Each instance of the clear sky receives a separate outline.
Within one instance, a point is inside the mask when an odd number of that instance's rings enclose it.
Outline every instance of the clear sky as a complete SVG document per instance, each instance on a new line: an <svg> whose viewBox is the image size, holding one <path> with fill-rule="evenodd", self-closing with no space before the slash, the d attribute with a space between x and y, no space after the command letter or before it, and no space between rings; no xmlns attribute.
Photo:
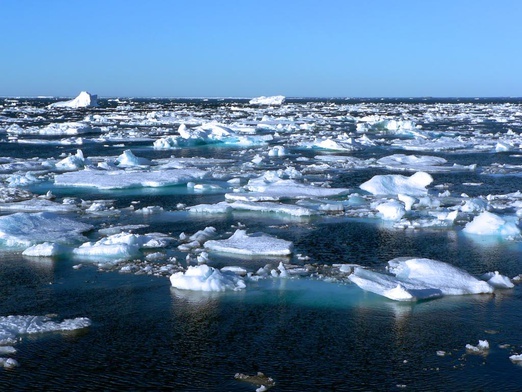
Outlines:
<svg viewBox="0 0 522 392"><path fill-rule="evenodd" d="M103 97L211 97L218 96L250 97L281 94L290 97L465 97L522 96L522 0L174 0L0 0L0 96L76 96L82 89Z"/></svg>

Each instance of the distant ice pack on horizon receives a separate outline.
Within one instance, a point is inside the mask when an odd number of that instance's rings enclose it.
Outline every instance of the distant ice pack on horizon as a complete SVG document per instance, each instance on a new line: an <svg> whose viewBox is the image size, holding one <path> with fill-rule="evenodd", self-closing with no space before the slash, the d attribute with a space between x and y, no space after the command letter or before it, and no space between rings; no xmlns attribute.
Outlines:
<svg viewBox="0 0 522 392"><path fill-rule="evenodd" d="M283 104L285 100L285 96L279 95L275 96L262 96L251 99L249 102L252 105L266 105L268 106L281 105Z"/></svg>
<svg viewBox="0 0 522 392"><path fill-rule="evenodd" d="M72 109L87 107L98 107L97 99L97 95L84 91L82 91L77 97L71 100L67 101L62 101L51 104L47 107L52 108L62 107L67 108L74 108Z"/></svg>

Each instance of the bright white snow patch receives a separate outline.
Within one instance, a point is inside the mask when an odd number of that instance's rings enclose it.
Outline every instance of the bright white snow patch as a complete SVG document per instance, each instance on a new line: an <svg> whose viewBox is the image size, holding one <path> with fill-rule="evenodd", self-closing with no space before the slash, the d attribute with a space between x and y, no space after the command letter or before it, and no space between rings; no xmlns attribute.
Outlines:
<svg viewBox="0 0 522 392"><path fill-rule="evenodd" d="M54 103L48 106L50 108L64 107L65 108L73 108L73 109L85 107L94 107L98 106L97 100L97 96L89 93L83 90L77 97L71 100L67 101L63 101Z"/></svg>
<svg viewBox="0 0 522 392"><path fill-rule="evenodd" d="M205 248L212 251L238 254L249 255L281 256L286 255L290 255L292 252L293 246L292 242L276 238L263 233L256 233L249 235L247 235L245 230L238 229L230 238L223 240L210 240L205 243Z"/></svg>
<svg viewBox="0 0 522 392"><path fill-rule="evenodd" d="M232 272L223 271L222 272L205 264L197 266L189 266L186 272L178 272L170 276L170 281L173 287L184 290L201 291L209 291L220 292L229 290L236 291L242 290L246 287L244 279Z"/></svg>
<svg viewBox="0 0 522 392"><path fill-rule="evenodd" d="M360 188L374 195L394 195L403 194L413 196L419 196L426 195L427 191L426 187L432 183L433 179L431 175L425 172L418 172L409 177L401 175L377 175L368 181L360 185Z"/></svg>

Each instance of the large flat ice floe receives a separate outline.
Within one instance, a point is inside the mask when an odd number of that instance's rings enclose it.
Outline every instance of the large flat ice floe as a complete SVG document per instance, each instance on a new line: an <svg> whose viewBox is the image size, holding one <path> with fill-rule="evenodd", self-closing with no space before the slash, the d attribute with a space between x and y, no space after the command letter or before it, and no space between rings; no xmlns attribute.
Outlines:
<svg viewBox="0 0 522 392"><path fill-rule="evenodd" d="M283 256L292 254L293 245L292 242L284 240L262 233L256 233L248 235L245 230L238 229L232 236L227 239L221 240L208 240L204 245L207 250L217 252L229 253L253 256Z"/></svg>
<svg viewBox="0 0 522 392"><path fill-rule="evenodd" d="M48 106L51 108L68 108L75 109L85 107L94 107L98 106L97 99L97 95L91 94L83 90L77 97L71 100L65 101L56 102Z"/></svg>
<svg viewBox="0 0 522 392"><path fill-rule="evenodd" d="M75 221L50 212L26 213L22 212L0 217L0 242L3 246L21 248L26 248L32 245L45 242L74 243L80 241L85 241L85 237L81 234L93 229L91 225Z"/></svg>
<svg viewBox="0 0 522 392"><path fill-rule="evenodd" d="M224 196L229 200L242 201L273 201L293 199L300 199L320 197L331 197L349 194L350 190L346 188L332 188L316 186L302 183L292 179L283 179L276 177L272 178L265 175L255 179L251 179L243 189L233 193L228 193Z"/></svg>
<svg viewBox="0 0 522 392"><path fill-rule="evenodd" d="M152 171L138 171L112 170L108 171L102 170L84 170L56 175L54 181L56 186L77 187L94 187L100 189L120 189L146 187L161 187L185 184L192 181L201 179L207 176L207 172L199 169L170 169L172 170Z"/></svg>
<svg viewBox="0 0 522 392"><path fill-rule="evenodd" d="M388 274L375 272L359 267L355 268L353 274L348 277L351 281L363 289L393 300L402 301L413 301L434 298L446 295L457 295L490 293L494 292L494 286L472 276L464 270L440 261L423 258L399 258L388 261Z"/></svg>
<svg viewBox="0 0 522 392"><path fill-rule="evenodd" d="M246 286L243 278L232 272L226 271L222 271L204 264L197 266L189 266L186 272L178 272L170 276L170 281L172 286L178 289L196 291L219 292L231 290L236 291L244 289Z"/></svg>

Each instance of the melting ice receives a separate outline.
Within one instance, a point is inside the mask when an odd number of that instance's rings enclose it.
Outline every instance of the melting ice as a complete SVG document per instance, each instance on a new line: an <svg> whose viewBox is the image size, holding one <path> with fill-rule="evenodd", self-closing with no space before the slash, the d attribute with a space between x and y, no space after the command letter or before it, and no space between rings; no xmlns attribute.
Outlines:
<svg viewBox="0 0 522 392"><path fill-rule="evenodd" d="M349 224L357 219L391 230L440 230L468 237L492 236L506 242L520 241L522 196L516 182L522 175L522 111L519 104L397 102L393 105L379 102L289 100L282 96L197 104L173 101L104 100L84 91L72 101L19 104L4 101L0 107L0 131L6 151L18 151L0 158L0 245L5 252L21 252L28 257L70 257L82 262L112 265L124 272L148 273L168 277L174 288L191 291L239 291L262 279L317 279L359 287L393 300L412 301L449 295L485 294L514 285L502 271L480 271L481 279L451 263L429 259L420 254L388 261L385 269L362 265L339 268L307 254L315 252L294 241L320 224ZM143 205L139 195L158 194L157 204ZM498 188L497 180L511 178L510 189ZM327 250L330 241L326 237L314 246ZM217 224L201 230L197 226L207 220ZM168 226L169 221L185 228L176 232ZM347 254L338 254L339 265L343 265ZM166 202L168 194L179 201Z"/></svg>

